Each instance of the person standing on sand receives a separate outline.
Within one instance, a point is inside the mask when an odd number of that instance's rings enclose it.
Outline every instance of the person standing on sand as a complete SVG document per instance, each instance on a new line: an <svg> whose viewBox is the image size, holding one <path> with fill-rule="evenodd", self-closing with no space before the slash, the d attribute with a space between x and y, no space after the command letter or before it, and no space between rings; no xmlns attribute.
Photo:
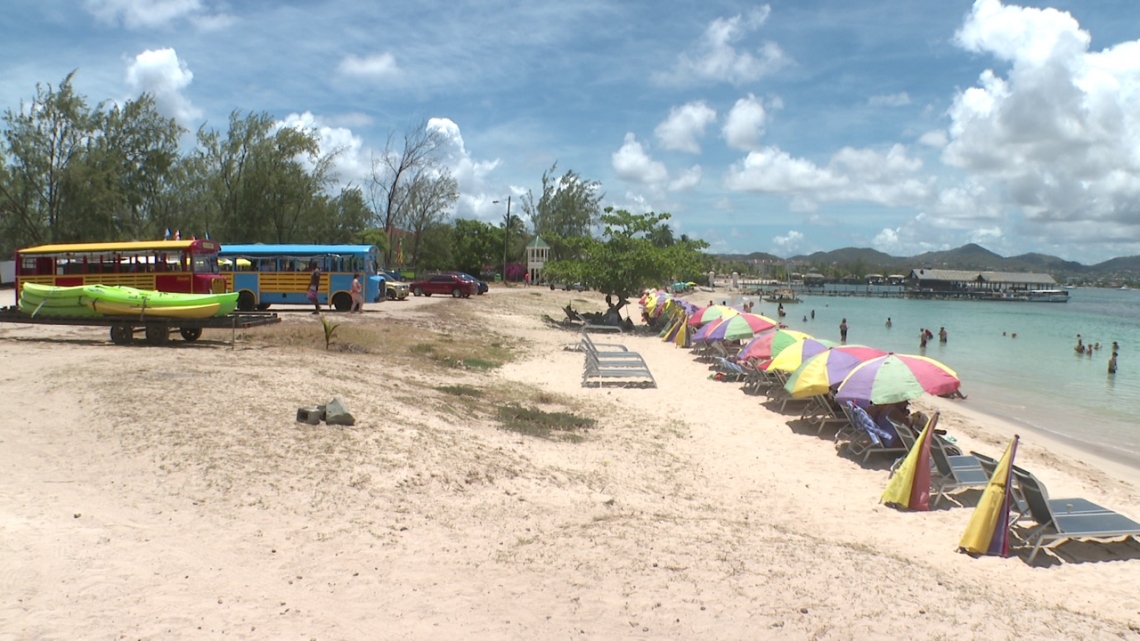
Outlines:
<svg viewBox="0 0 1140 641"><path fill-rule="evenodd" d="M314 304L314 310L311 314L320 314L320 309L318 293L320 282L320 271L316 260L310 262L309 268L311 271L310 281L306 296L308 300Z"/></svg>
<svg viewBox="0 0 1140 641"><path fill-rule="evenodd" d="M350 312L355 312L362 313L364 300L363 291L363 287L360 280L361 274L355 272L350 288L350 293L352 301Z"/></svg>
<svg viewBox="0 0 1140 641"><path fill-rule="evenodd" d="M841 343L846 343L848 330L848 325L846 319L847 318L843 318L839 326L841 339Z"/></svg>

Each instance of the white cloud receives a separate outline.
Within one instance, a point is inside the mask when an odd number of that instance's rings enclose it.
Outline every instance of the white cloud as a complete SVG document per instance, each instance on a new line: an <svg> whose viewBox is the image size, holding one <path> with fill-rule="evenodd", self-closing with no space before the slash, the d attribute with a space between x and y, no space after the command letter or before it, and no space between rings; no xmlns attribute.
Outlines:
<svg viewBox="0 0 1140 641"><path fill-rule="evenodd" d="M906 91L894 94L878 95L873 96L868 99L868 104L872 106L885 106L892 107L905 106L911 104L911 99Z"/></svg>
<svg viewBox="0 0 1140 641"><path fill-rule="evenodd" d="M903 146L896 144L884 153L868 149L843 148L833 155L827 166L822 167L806 159L794 157L776 147L769 147L749 153L743 161L733 165L725 182L727 188L740 191L782 194L792 198L792 206L799 211L812 211L820 201L865 201L891 206L915 205L927 201L933 192L933 179L918 176L923 164L919 159L910 157Z"/></svg>
<svg viewBox="0 0 1140 641"><path fill-rule="evenodd" d="M351 185L364 186L371 176L371 163L361 137L346 128L329 126L319 117L308 111L300 114L292 113L276 123L278 128L289 128L316 133L319 145L318 158L336 154L333 164L333 169L341 186ZM307 158L303 161L311 167L312 161Z"/></svg>
<svg viewBox="0 0 1140 641"><path fill-rule="evenodd" d="M627 133L622 147L612 154L612 166L621 179L643 184L657 184L665 182L668 178L668 173L663 163L651 159L633 133Z"/></svg>
<svg viewBox="0 0 1140 641"><path fill-rule="evenodd" d="M730 147L750 151L758 149L760 141L765 129L767 114L761 100L750 94L746 97L738 99L729 113L722 131L724 138Z"/></svg>
<svg viewBox="0 0 1140 641"><path fill-rule="evenodd" d="M949 141L947 131L940 129L926 132L919 137L918 142L929 147L942 148L946 146Z"/></svg>
<svg viewBox="0 0 1140 641"><path fill-rule="evenodd" d="M798 231L792 230L785 235L773 237L772 242L778 255L787 256L793 255L801 245L805 235Z"/></svg>
<svg viewBox="0 0 1140 641"><path fill-rule="evenodd" d="M200 0L84 0L84 6L97 20L109 24L122 23L127 29L148 29L164 26L179 19L187 18L206 28L215 28L230 23L229 17L221 13L209 13Z"/></svg>
<svg viewBox="0 0 1140 641"><path fill-rule="evenodd" d="M1140 41L1131 41L1097 52L1088 52L1091 37L1070 14L1050 9L1025 8L990 0L978 0L956 35L957 44L973 52L992 55L1010 64L1007 77L986 69L976 85L958 93L949 111L948 143L941 154L944 162L994 186L992 191L1005 194L1027 219L1027 230L1053 242L1112 237L1119 242L1140 240L1140 118Z"/></svg>
<svg viewBox="0 0 1140 641"><path fill-rule="evenodd" d="M446 141L441 151L443 165L446 166L456 180L459 188L460 198L456 205L457 215L475 215L481 218L493 220L500 219L506 211L490 202L500 197L487 194L490 189L488 182L489 176L500 164L500 160L476 160L466 147L460 128L456 123L448 118L437 117L429 119L426 126L428 131L440 134ZM510 188L511 195L520 196L525 191ZM520 207L517 211L512 209L512 214L522 214Z"/></svg>
<svg viewBox="0 0 1140 641"><path fill-rule="evenodd" d="M662 82L682 84L698 81L726 82L737 85L755 81L791 63L787 54L774 42L764 42L755 53L737 50L735 45L747 35L759 29L765 22L771 10L769 5L764 5L757 9L728 18L717 18L711 22L698 42L687 52L680 55L676 64L670 72L657 75Z"/></svg>
<svg viewBox="0 0 1140 641"><path fill-rule="evenodd" d="M691 189L700 183L702 175L702 169L698 164L681 172L681 174L669 182L668 189L671 191L683 191Z"/></svg>
<svg viewBox="0 0 1140 641"><path fill-rule="evenodd" d="M340 63L338 69L342 74L374 80L382 80L394 78L400 76L400 70L393 54L389 52L385 52L362 57L354 55L347 55Z"/></svg>
<svg viewBox="0 0 1140 641"><path fill-rule="evenodd" d="M692 153L700 153L701 149L698 139L704 136L705 128L716 121L716 111L702 101L698 101L672 108L667 119L656 126L654 133L664 149L685 151Z"/></svg>
<svg viewBox="0 0 1140 641"><path fill-rule="evenodd" d="M183 126L187 126L200 116L200 111L191 104L190 100L183 95L182 91L191 84L194 76L185 63L180 60L174 49L167 48L159 50L147 50L137 55L126 70L126 85L137 94L148 92L153 96L159 112L168 117L172 117Z"/></svg>

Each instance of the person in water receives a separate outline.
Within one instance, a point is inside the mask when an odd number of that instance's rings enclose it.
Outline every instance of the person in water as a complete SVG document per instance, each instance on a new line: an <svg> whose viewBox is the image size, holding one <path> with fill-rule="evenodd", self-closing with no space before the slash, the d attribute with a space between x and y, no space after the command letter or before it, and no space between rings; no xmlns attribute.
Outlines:
<svg viewBox="0 0 1140 641"><path fill-rule="evenodd" d="M847 338L848 328L846 318L843 318L839 326L841 338L841 343L846 343Z"/></svg>
<svg viewBox="0 0 1140 641"><path fill-rule="evenodd" d="M886 328L888 328L888 329L892 327L892 322L890 317L888 317L885 324Z"/></svg>
<svg viewBox="0 0 1140 641"><path fill-rule="evenodd" d="M947 343L948 334L944 327L941 327L939 333L939 343Z"/></svg>
<svg viewBox="0 0 1140 641"><path fill-rule="evenodd" d="M1108 362L1108 374L1112 374L1114 375L1117 371L1117 357L1118 355L1116 351L1114 351L1111 356Z"/></svg>

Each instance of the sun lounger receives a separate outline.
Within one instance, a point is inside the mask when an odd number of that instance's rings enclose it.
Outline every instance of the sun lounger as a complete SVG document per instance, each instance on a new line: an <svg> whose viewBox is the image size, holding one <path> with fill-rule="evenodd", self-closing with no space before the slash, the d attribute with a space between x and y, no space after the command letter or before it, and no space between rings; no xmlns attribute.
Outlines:
<svg viewBox="0 0 1140 641"><path fill-rule="evenodd" d="M594 380L600 388L604 380L608 380L632 385L641 380L643 386L656 387L656 381L648 367L640 355L634 352L627 352L628 356L621 359L611 359L601 360L594 354L588 351L585 354L585 363L582 376L582 385L587 386Z"/></svg>
<svg viewBox="0 0 1140 641"><path fill-rule="evenodd" d="M831 394L810 397L813 401L804 411L801 417L808 420L817 427L817 434L821 434L824 428L828 426L837 426L841 429L850 424L850 420L835 401Z"/></svg>
<svg viewBox="0 0 1140 641"><path fill-rule="evenodd" d="M847 446L848 452L855 456L862 455L864 464L872 454L905 454L908 449L896 443L898 437L887 432L877 425L865 411L848 401L846 405L846 412L857 431Z"/></svg>
<svg viewBox="0 0 1140 641"><path fill-rule="evenodd" d="M972 455L950 454L943 439L939 438L937 434L931 434L931 455L937 475L932 475L931 484L937 495L930 507L936 507L944 495L950 492L966 489L984 489L989 482L990 475L983 467L979 459Z"/></svg>
<svg viewBox="0 0 1140 641"><path fill-rule="evenodd" d="M1123 537L1140 536L1140 524L1124 515L1081 498L1050 499L1044 485L1029 472L1015 467L1014 474L1033 519L1038 523L1038 527L1030 532L1025 540L1034 547L1027 561L1032 562L1042 547L1073 539L1114 540Z"/></svg>

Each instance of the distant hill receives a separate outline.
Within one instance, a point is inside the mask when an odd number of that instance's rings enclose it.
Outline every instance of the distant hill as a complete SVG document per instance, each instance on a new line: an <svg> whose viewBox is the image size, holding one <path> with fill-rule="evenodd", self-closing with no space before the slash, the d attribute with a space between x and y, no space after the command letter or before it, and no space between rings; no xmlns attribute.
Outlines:
<svg viewBox="0 0 1140 641"><path fill-rule="evenodd" d="M894 273L906 272L914 268L929 268L1049 273L1056 277L1075 276L1103 276L1125 273L1140 274L1140 256L1119 257L1090 266L1041 253L1029 253L1011 257L1003 257L979 245L971 243L955 249L921 254L909 257L897 257L869 248L846 248L789 257L786 262L802 265L860 265L867 270L882 270ZM740 260L748 262L783 263L785 259L762 251L749 254L721 255L722 260Z"/></svg>

